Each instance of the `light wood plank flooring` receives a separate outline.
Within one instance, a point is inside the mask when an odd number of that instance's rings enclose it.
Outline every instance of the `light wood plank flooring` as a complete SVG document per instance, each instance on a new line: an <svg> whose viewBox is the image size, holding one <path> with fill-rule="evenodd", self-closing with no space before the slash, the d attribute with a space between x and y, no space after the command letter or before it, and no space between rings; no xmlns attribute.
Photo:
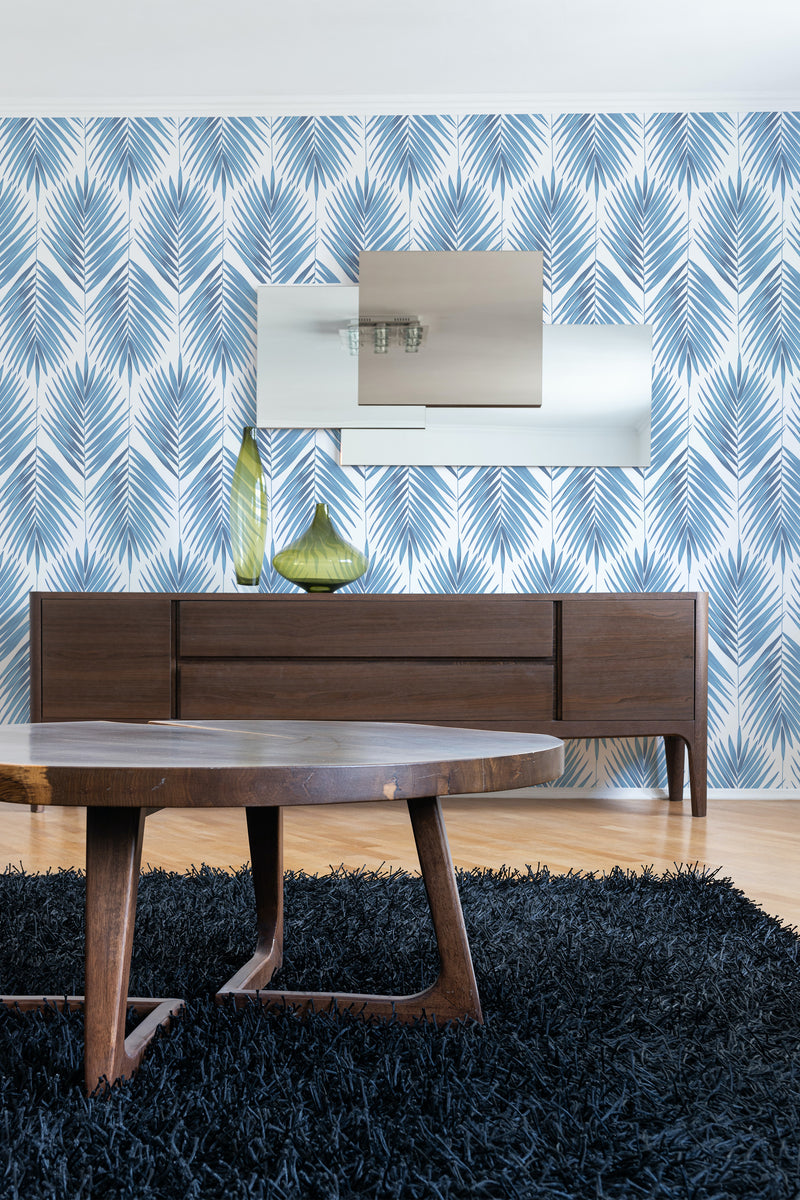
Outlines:
<svg viewBox="0 0 800 1200"><path fill-rule="evenodd" d="M547 865L554 874L573 869L602 872L616 865L636 870L647 864L660 872L678 863L699 863L718 869L766 911L792 926L800 926L800 803L792 800L711 799L706 819L692 819L688 801L678 805L657 799L626 798L556 799L529 790L490 798L453 798L442 801L454 863L462 867ZM285 867L320 874L337 865L418 869L406 807L402 802L290 809L285 814ZM146 826L143 863L180 872L196 863L235 869L249 858L243 813L237 811L172 810L151 815ZM84 866L84 815L81 810L53 809L34 814L27 807L0 803L0 863L36 872L59 867Z"/></svg>

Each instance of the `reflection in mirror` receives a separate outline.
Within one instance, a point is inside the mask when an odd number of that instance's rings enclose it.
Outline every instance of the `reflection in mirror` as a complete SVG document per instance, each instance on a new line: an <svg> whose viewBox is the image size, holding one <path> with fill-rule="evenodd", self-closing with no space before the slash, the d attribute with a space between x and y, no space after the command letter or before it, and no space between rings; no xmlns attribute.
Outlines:
<svg viewBox="0 0 800 1200"><path fill-rule="evenodd" d="M425 429L342 429L340 459L343 465L399 465L616 466L642 467L650 464L650 436L652 339L650 326L545 325L543 329L543 395L541 408L427 408Z"/></svg>
<svg viewBox="0 0 800 1200"><path fill-rule="evenodd" d="M463 252L436 251L362 252L359 257L358 405L489 406L537 406L541 403L542 369L543 257L541 252L511 251Z"/></svg>
<svg viewBox="0 0 800 1200"><path fill-rule="evenodd" d="M542 333L542 403L541 408L384 406L358 404L357 377L362 355L352 356L339 331L358 316L358 288L353 285L271 285L258 288L258 367L257 424L266 428L341 428L341 463L348 465L436 465L647 466L650 460L650 407L652 376L652 342L650 326L544 326Z"/></svg>
<svg viewBox="0 0 800 1200"><path fill-rule="evenodd" d="M408 426L425 427L425 408L394 407L362 412L357 404L358 358L351 355L339 332L358 319L358 288L354 285L270 285L257 287L257 424L262 427L283 428L403 427Z"/></svg>

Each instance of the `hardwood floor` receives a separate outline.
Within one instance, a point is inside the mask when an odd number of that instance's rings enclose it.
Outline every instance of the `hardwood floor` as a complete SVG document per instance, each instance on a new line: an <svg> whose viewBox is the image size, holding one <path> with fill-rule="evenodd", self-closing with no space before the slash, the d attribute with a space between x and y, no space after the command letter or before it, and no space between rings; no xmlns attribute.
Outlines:
<svg viewBox="0 0 800 1200"><path fill-rule="evenodd" d="M688 800L680 805L657 799L553 798L534 789L492 797L445 799L443 805L454 863L462 867L547 865L553 873L575 870L602 872L616 865L635 870L648 865L660 872L678 863L697 863L717 868L762 908L791 926L800 926L800 803L792 800L711 799L706 819L692 819ZM395 802L292 809L285 811L285 868L325 874L332 866L417 869L416 854L405 804ZM239 811L159 811L147 820L142 862L177 872L202 863L225 868L238 867L249 858L243 813ZM4 803L0 805L0 866L22 867L29 872L84 865L84 812L55 808L37 814L22 806Z"/></svg>

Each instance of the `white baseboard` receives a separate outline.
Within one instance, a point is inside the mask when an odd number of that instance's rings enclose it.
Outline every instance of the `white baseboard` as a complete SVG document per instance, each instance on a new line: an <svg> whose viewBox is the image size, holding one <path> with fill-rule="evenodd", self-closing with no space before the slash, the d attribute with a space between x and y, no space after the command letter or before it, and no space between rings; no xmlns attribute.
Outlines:
<svg viewBox="0 0 800 1200"><path fill-rule="evenodd" d="M561 788L548 785L538 785L514 790L506 790L494 793L483 793L465 794L478 799L481 795L490 795L497 798L561 799L667 799L667 789L650 789L611 787L574 788L566 787ZM688 796L688 787L685 792Z"/></svg>
<svg viewBox="0 0 800 1200"><path fill-rule="evenodd" d="M777 787L775 788L749 789L708 789L709 802L715 799L769 800L800 800L800 788Z"/></svg>
<svg viewBox="0 0 800 1200"><path fill-rule="evenodd" d="M546 784L516 790L491 793L495 798L524 798L547 799L609 799L626 800L635 799L654 800L668 800L667 790L662 788L632 788L608 786L589 788L558 788ZM708 800L711 804L715 799L755 801L760 800L800 800L800 788L781 788L744 789L712 788L708 789ZM687 783L684 787L684 800L689 800L689 788Z"/></svg>

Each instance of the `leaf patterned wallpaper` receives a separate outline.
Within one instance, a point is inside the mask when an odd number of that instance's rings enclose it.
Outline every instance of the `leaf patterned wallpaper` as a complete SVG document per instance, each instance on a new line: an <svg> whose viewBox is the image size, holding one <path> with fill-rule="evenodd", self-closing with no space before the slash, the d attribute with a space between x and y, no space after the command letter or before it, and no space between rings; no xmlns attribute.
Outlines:
<svg viewBox="0 0 800 1200"><path fill-rule="evenodd" d="M369 550L371 569L355 590L441 592L707 589L711 594L710 785L721 788L796 788L800 778L800 113L220 118L4 118L0 127L0 720L28 717L27 595L30 590L235 590L226 531L228 491L242 426L255 420L255 285L263 282L324 283L355 279L360 249L534 249L544 251L546 320L557 322L648 322L654 326L655 380L652 465L649 469L339 468L336 431L260 431L271 496L268 558L308 525L316 499L327 500L341 533ZM564 786L657 786L665 781L659 750L648 742L571 743ZM263 590L293 590L266 563Z"/></svg>

